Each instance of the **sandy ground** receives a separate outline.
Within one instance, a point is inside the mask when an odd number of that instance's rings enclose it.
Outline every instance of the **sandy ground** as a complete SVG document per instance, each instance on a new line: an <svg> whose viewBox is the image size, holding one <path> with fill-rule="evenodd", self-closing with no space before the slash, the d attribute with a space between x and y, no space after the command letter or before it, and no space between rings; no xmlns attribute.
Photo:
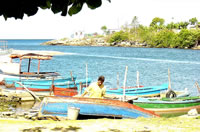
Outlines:
<svg viewBox="0 0 200 132"><path fill-rule="evenodd" d="M27 120L22 118L20 119L16 119L0 118L0 132L31 131L40 131L44 132L55 131L63 131L80 132L134 132L132 131L141 132L161 132L159 131L166 132L199 132L200 130L200 119L197 119L197 117L174 117L172 118L148 118L126 119L101 119L79 120L65 120L61 121L43 120L35 120L37 121Z"/></svg>

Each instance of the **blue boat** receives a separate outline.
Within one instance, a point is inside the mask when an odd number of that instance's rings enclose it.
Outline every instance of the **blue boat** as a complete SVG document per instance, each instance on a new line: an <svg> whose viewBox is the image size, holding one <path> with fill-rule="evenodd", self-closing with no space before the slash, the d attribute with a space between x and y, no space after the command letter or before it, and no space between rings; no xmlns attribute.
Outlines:
<svg viewBox="0 0 200 132"><path fill-rule="evenodd" d="M45 78L42 79L38 78L40 79L36 78L28 78L30 79L22 78L18 78L20 77L16 78L6 77L5 79L4 77L4 81L6 85L11 85L15 83L16 82L23 82L24 84L28 84L33 82L34 83L52 83L52 78L47 78L49 79ZM62 82L72 80L72 79L71 77L67 77L65 78L54 78L54 82ZM76 76L73 76L73 79L76 80Z"/></svg>
<svg viewBox="0 0 200 132"><path fill-rule="evenodd" d="M67 97L45 97L42 102L41 107L39 112L39 116L50 116L48 115L55 116L60 116L67 117L68 115L68 108L72 107L80 109L79 115L83 115L102 116L128 118L147 117L156 117L160 116L158 115L153 112L131 104L129 103L123 102L116 100L107 99L89 98L68 97Z"/></svg>
<svg viewBox="0 0 200 132"><path fill-rule="evenodd" d="M36 80L19 80L23 86L22 86L18 83L16 82L19 82L15 80L14 82L14 86L16 89L17 90L22 90L24 89L23 85L24 86L30 90L33 91L50 91L50 88L51 90L53 84L57 85L62 84L68 84L70 81L73 82L71 77L63 79L48 80L44 79ZM76 79L76 77L73 78Z"/></svg>
<svg viewBox="0 0 200 132"><path fill-rule="evenodd" d="M18 83L16 82L14 83L16 90L22 90L24 89L23 85L24 86L30 90L33 91L48 91L52 90L53 92L54 88L54 87L61 88L64 90L65 89L69 87L69 88L72 87L77 87L77 91L79 89L80 83L81 81L83 85L84 84L86 83L86 79L81 79L72 81L72 79L71 78L67 78L65 79L57 79L53 81L51 80L42 80L38 81L40 80L26 81L28 80L24 81L21 81L21 82L23 86L22 86ZM91 81L91 79L88 79L88 85Z"/></svg>
<svg viewBox="0 0 200 132"><path fill-rule="evenodd" d="M167 90L168 88L168 84L166 83L164 84L163 84L159 86L151 86L145 87L133 88L125 89L125 94L127 96L156 96L160 95L160 92L164 90ZM123 95L123 91L124 89L106 89L106 94L121 95Z"/></svg>

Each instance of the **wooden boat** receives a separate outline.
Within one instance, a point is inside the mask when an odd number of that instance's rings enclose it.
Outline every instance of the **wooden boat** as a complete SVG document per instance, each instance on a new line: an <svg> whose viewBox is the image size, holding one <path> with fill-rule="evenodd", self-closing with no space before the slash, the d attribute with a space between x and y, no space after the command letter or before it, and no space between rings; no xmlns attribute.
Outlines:
<svg viewBox="0 0 200 132"><path fill-rule="evenodd" d="M67 83L71 81L73 82L71 77L63 79L47 80L46 79L40 80L22 80L18 82L20 82L27 88L32 91L50 91L50 88L51 90L53 83L54 85L58 85L69 84ZM17 91L18 90L22 90L25 88L16 82L18 81L16 81L15 80L14 85ZM75 80L75 77L74 78Z"/></svg>
<svg viewBox="0 0 200 132"><path fill-rule="evenodd" d="M164 84L163 84L159 86L150 86L146 87L134 88L125 89L125 94L127 96L147 96L145 97L150 96L159 96L161 91L166 90L167 90L168 86L168 84L166 83ZM107 89L106 92L106 94L121 95L123 95L123 91L124 89Z"/></svg>
<svg viewBox="0 0 200 132"><path fill-rule="evenodd" d="M81 95L82 91L81 92L82 88L86 88L86 84L87 82L87 86L91 83L91 79L89 77L86 81L86 79L79 79L75 81L75 85L74 82L70 81L68 83L58 84L54 84L53 87L53 92L55 96L74 96L78 94L79 92Z"/></svg>
<svg viewBox="0 0 200 132"><path fill-rule="evenodd" d="M74 79L72 80L76 80L76 76L73 76L73 79L72 77L60 78L62 77L57 78L59 77L54 78L17 78L7 77L3 79L6 86L7 85L14 85L15 82L22 82L24 84L39 83L47 83L45 84L49 83L51 84L53 79L54 79L54 82L63 82L68 81Z"/></svg>
<svg viewBox="0 0 200 132"><path fill-rule="evenodd" d="M158 114L170 114L181 113L185 113L189 111L191 109L197 109L198 112L200 112L200 97L181 97L179 98L160 98L162 99L154 98L138 98L137 100L133 100L133 104L146 109L149 110L153 111Z"/></svg>
<svg viewBox="0 0 200 132"><path fill-rule="evenodd" d="M126 90L127 89L140 88L144 87L145 86L141 85L139 86L129 86L125 87ZM118 90L118 88L109 88L109 90ZM120 89L124 89L125 88L124 87L120 87Z"/></svg>
<svg viewBox="0 0 200 132"><path fill-rule="evenodd" d="M105 99L91 98L87 98L69 97L45 97L43 101L42 102L41 107L39 112L39 116L50 116L48 115L55 116L62 116L67 117L68 115L68 108L72 107L79 108L80 110L79 114L82 115L104 116L108 116L126 118L148 117L156 117L160 116L158 115L153 112L125 102L123 102L116 100Z"/></svg>
<svg viewBox="0 0 200 132"><path fill-rule="evenodd" d="M54 76L55 77L60 76L60 74L56 72L40 72L40 61L43 60L51 60L52 58L52 56L48 55L44 55L32 53L27 53L29 54L11 54L10 57L11 58L11 62L9 62L1 63L0 68L0 70L4 73L1 75L7 77L20 78L18 77L23 78L46 78ZM31 61L34 59L38 60L38 68L37 72L30 72L30 69ZM25 60L23 59L28 59L28 70L26 71L22 71L22 60ZM19 59L19 63L13 62L13 59Z"/></svg>
<svg viewBox="0 0 200 132"><path fill-rule="evenodd" d="M160 97L162 98L166 98L164 97L169 98L173 98L186 97L190 96L190 93L187 88L186 89L179 91L169 90L163 91L160 93Z"/></svg>

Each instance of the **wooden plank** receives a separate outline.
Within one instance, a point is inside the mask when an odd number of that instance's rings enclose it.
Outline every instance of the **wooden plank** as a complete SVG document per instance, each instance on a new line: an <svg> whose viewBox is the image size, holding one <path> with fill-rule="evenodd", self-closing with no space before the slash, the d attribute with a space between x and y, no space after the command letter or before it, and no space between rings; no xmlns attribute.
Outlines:
<svg viewBox="0 0 200 132"><path fill-rule="evenodd" d="M124 83L123 87L124 85L123 92L123 101L125 101L125 92L126 86L127 76L128 66L126 66L124 79Z"/></svg>
<svg viewBox="0 0 200 132"><path fill-rule="evenodd" d="M28 72L30 72L30 67L31 59L29 57L28 68Z"/></svg>
<svg viewBox="0 0 200 132"><path fill-rule="evenodd" d="M35 98L33 99L36 99L41 102L41 101L38 96L35 95L32 91L28 90L29 89L25 87L21 82L16 82L20 85L28 92Z"/></svg>
<svg viewBox="0 0 200 132"><path fill-rule="evenodd" d="M73 82L75 87L76 87L76 85L75 81L73 77L72 71L70 71L71 78Z"/></svg>

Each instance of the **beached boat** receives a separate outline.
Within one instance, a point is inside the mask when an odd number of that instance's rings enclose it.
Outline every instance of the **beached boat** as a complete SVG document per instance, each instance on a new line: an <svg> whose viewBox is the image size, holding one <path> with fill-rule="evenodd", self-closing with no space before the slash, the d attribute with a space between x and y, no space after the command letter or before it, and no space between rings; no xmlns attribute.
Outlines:
<svg viewBox="0 0 200 132"><path fill-rule="evenodd" d="M0 75L7 77L20 78L42 78L55 77L60 76L60 74L56 72L40 72L40 61L43 60L51 60L52 58L52 56L48 55L44 55L32 53L28 53L28 54L10 54L11 62L7 62L1 63L0 68L0 69L3 73ZM31 62L33 59L38 60L38 68L37 72L30 72L30 68ZM23 59L28 59L28 67L27 71L22 71L22 60L25 60ZM19 59L19 63L13 62L13 59Z"/></svg>
<svg viewBox="0 0 200 132"><path fill-rule="evenodd" d="M16 89L17 90L23 90L24 88L24 86L30 90L33 91L50 91L50 90L52 87L52 85L61 85L68 84L70 82L74 82L71 77L63 79L48 80L44 79L36 80L22 80L16 81L14 82L14 86ZM21 85L17 82L21 82L22 85ZM75 80L76 78L77 77L72 78Z"/></svg>
<svg viewBox="0 0 200 132"><path fill-rule="evenodd" d="M191 109L197 109L198 112L200 112L200 97L181 97L179 98L160 98L162 99L156 98L138 98L137 100L133 100L133 104L146 109L149 110L153 111L158 114L170 114L181 113L185 113L189 111Z"/></svg>
<svg viewBox="0 0 200 132"><path fill-rule="evenodd" d="M62 116L67 117L68 115L68 108L72 107L80 109L79 115L83 115L102 116L108 116L115 117L128 118L147 117L156 117L160 116L158 115L153 112L125 102L123 102L116 100L105 99L89 98L68 97L67 97L45 97L43 101L39 112L39 116L50 116L48 115L55 116Z"/></svg>
<svg viewBox="0 0 200 132"><path fill-rule="evenodd" d="M79 79L75 81L75 83L71 81L70 81L67 83L54 84L53 87L53 92L55 96L74 96L78 94L79 93L81 94L82 93L82 89L86 88L91 83L91 79L89 78L87 79Z"/></svg>
<svg viewBox="0 0 200 132"><path fill-rule="evenodd" d="M159 96L161 91L169 89L168 88L168 84L166 83L164 84L163 84L159 86L150 86L146 87L132 88L125 89L125 95L128 96L147 96L145 97L152 96ZM106 89L106 94L120 95L124 95L123 94L124 89L120 89L122 88L118 89Z"/></svg>
<svg viewBox="0 0 200 132"><path fill-rule="evenodd" d="M76 80L76 76L73 76L73 78L72 77L60 78L62 77L57 78L59 77L55 78L47 78L49 79L45 78L47 79L43 78L26 78L28 79L24 78L13 78L7 77L3 79L3 80L6 86L7 85L14 85L15 82L22 82L22 84L27 84L36 83L47 84L47 83L51 84L53 79L55 80L53 81L57 83L62 82L69 81L73 79L73 80Z"/></svg>
<svg viewBox="0 0 200 132"><path fill-rule="evenodd" d="M176 91L178 90L174 91L175 90L170 90L162 91L160 94L161 99L162 98L166 98L164 97L169 98L173 98L186 97L190 96L191 93L189 92L187 88L186 88L183 90Z"/></svg>

